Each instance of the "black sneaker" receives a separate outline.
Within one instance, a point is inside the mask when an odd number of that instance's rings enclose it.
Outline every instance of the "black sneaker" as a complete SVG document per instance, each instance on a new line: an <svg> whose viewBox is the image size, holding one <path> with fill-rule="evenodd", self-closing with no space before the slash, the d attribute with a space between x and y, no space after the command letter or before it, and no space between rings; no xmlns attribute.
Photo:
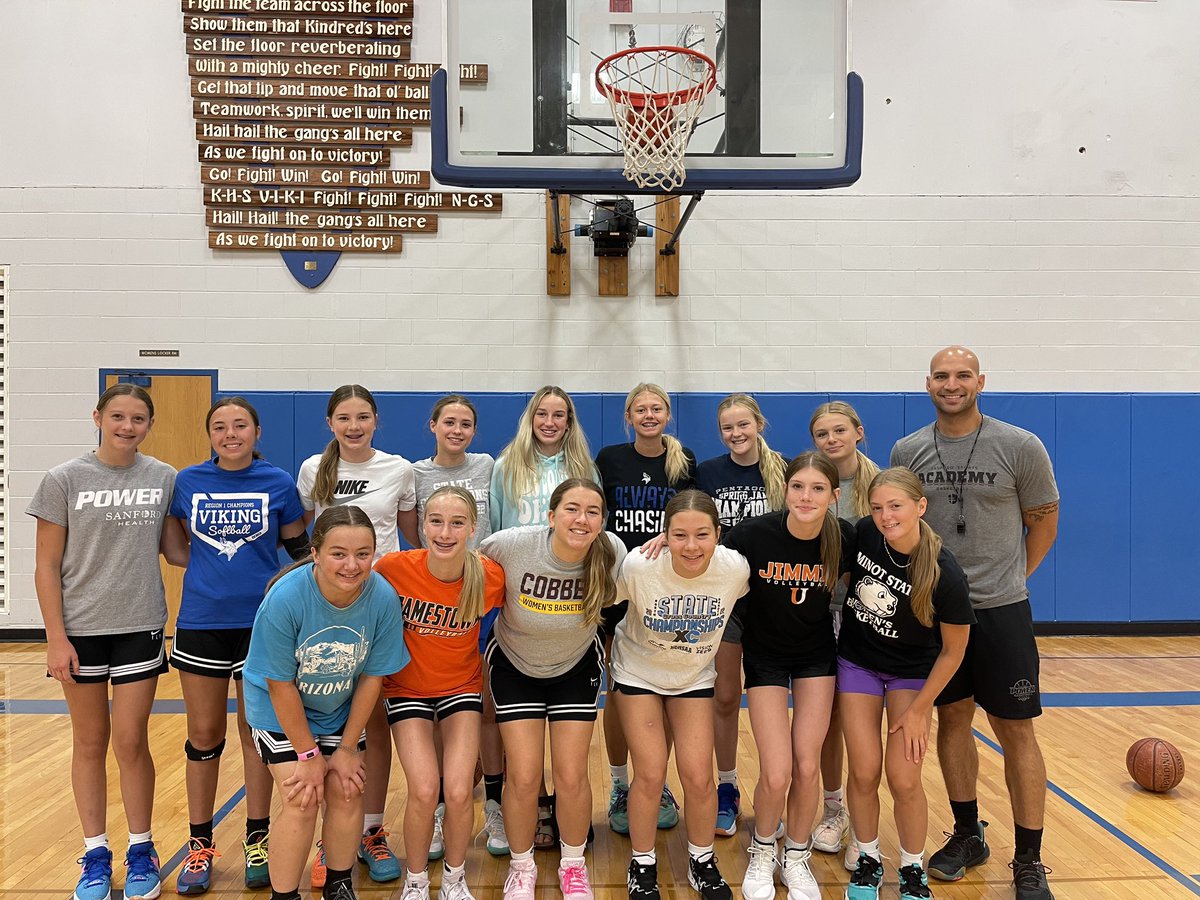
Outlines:
<svg viewBox="0 0 1200 900"><path fill-rule="evenodd" d="M933 896L928 886L926 874L923 868L918 865L910 865L899 868L898 872L899 880L899 892L900 900L929 900Z"/></svg>
<svg viewBox="0 0 1200 900"><path fill-rule="evenodd" d="M324 885L322 896L323 900L358 900L351 882L347 880Z"/></svg>
<svg viewBox="0 0 1200 900"><path fill-rule="evenodd" d="M628 895L631 900L660 900L660 894L657 877L657 864L653 863L642 865L632 859L628 871Z"/></svg>
<svg viewBox="0 0 1200 900"><path fill-rule="evenodd" d="M708 860L701 862L693 858L689 858L688 879L691 887L699 893L704 900L732 900L732 890L720 874L714 854L709 854Z"/></svg>
<svg viewBox="0 0 1200 900"><path fill-rule="evenodd" d="M929 860L928 872L936 878L947 881L957 881L964 877L967 868L983 864L990 856L990 849L986 843L984 833L988 823L980 820L977 824L977 831L970 833L962 833L957 830L953 833L945 833L948 839L944 846L934 853Z"/></svg>
<svg viewBox="0 0 1200 900"><path fill-rule="evenodd" d="M1009 864L1013 871L1013 881L1016 892L1016 900L1053 900L1053 895L1048 885L1046 877L1052 870L1047 867L1038 859L1034 859L1027 862L1020 862L1015 859Z"/></svg>

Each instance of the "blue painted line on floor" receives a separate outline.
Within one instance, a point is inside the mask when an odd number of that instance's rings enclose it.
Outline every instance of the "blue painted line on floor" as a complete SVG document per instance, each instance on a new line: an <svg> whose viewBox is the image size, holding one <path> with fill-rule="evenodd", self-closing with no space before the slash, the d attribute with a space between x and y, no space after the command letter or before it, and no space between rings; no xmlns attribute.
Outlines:
<svg viewBox="0 0 1200 900"><path fill-rule="evenodd" d="M1168 863L1152 851L1092 810L1065 790L1048 780L1048 790L1133 850L1145 859L1185 887L1194 895L1200 896L1200 884ZM973 728L974 737L1003 757L1003 751L1000 745Z"/></svg>
<svg viewBox="0 0 1200 900"><path fill-rule="evenodd" d="M244 798L246 791L244 784L215 812L213 820L214 830ZM182 862L188 852L188 845L186 842L172 857L160 866L160 878L165 883L168 877Z"/></svg>
<svg viewBox="0 0 1200 900"><path fill-rule="evenodd" d="M1116 692L1042 693L1041 700L1043 707L1070 708L1122 707L1150 707L1193 706L1200 705L1200 691L1164 691L1162 692Z"/></svg>
<svg viewBox="0 0 1200 900"><path fill-rule="evenodd" d="M69 713L65 700L44 700L0 699L0 715L13 714L66 715ZM185 713L184 701L180 700L156 700L152 707L152 714L168 714L177 715ZM230 699L227 703L227 712L232 713L236 712L236 700Z"/></svg>

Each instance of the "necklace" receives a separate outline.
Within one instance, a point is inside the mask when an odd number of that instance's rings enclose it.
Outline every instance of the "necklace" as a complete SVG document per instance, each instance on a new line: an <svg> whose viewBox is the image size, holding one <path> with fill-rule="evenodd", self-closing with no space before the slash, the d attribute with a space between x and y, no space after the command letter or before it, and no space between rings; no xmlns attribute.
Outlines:
<svg viewBox="0 0 1200 900"><path fill-rule="evenodd" d="M956 527L957 534L965 534L967 529L967 522L965 516L966 474L969 469L985 420L981 412L981 419L969 452L967 461L962 470L963 478L958 481L952 481L949 471L941 455L938 443L938 430L935 422L933 426L933 441L937 458L947 484L956 484L957 488L952 488L947 498L949 503L959 505Z"/></svg>
<svg viewBox="0 0 1200 900"><path fill-rule="evenodd" d="M911 562L911 559L902 564L896 561L890 552L890 548L885 537L883 543L886 555L894 567L907 569Z"/></svg>

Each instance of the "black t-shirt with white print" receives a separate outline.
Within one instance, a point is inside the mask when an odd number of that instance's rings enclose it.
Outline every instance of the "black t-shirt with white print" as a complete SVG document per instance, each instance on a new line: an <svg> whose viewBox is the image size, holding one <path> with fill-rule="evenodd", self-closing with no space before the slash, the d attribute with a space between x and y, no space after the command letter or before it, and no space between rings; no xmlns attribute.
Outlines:
<svg viewBox="0 0 1200 900"><path fill-rule="evenodd" d="M917 620L911 609L908 556L885 547L884 539L870 516L857 523L857 549L851 568L851 579L844 609L838 648L838 655L859 666L899 677L924 679L928 677L942 646L939 623L972 625L976 621L969 598L966 576L950 551L943 547L938 558L941 574L933 595L934 618L933 627L926 627Z"/></svg>
<svg viewBox="0 0 1200 900"><path fill-rule="evenodd" d="M695 486L696 458L690 449L683 448L689 466L684 478L673 482L669 481L666 472L666 452L654 457L646 457L637 452L631 442L602 448L596 457L596 466L601 478L609 514L606 529L621 539L629 550L637 548L663 531L663 512L667 503L677 492Z"/></svg>
<svg viewBox="0 0 1200 900"><path fill-rule="evenodd" d="M831 595L825 585L819 538L801 540L791 535L786 524L787 513L778 511L744 520L727 533L721 542L746 557L750 564L750 590L739 602L736 613L745 626L742 637L743 653L751 660L811 661L815 663L833 659L837 650L830 605ZM839 519L842 531L842 556L838 577L847 571L853 557L854 531L849 523Z"/></svg>

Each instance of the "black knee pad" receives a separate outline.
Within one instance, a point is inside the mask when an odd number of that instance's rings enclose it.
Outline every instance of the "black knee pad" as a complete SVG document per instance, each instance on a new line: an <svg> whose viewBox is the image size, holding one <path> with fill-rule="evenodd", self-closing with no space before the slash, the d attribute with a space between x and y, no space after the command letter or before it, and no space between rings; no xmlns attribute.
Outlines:
<svg viewBox="0 0 1200 900"><path fill-rule="evenodd" d="M188 739L185 743L185 754L188 760L201 762L219 759L225 749L226 741L223 739L218 745L211 749L207 750L199 750Z"/></svg>

